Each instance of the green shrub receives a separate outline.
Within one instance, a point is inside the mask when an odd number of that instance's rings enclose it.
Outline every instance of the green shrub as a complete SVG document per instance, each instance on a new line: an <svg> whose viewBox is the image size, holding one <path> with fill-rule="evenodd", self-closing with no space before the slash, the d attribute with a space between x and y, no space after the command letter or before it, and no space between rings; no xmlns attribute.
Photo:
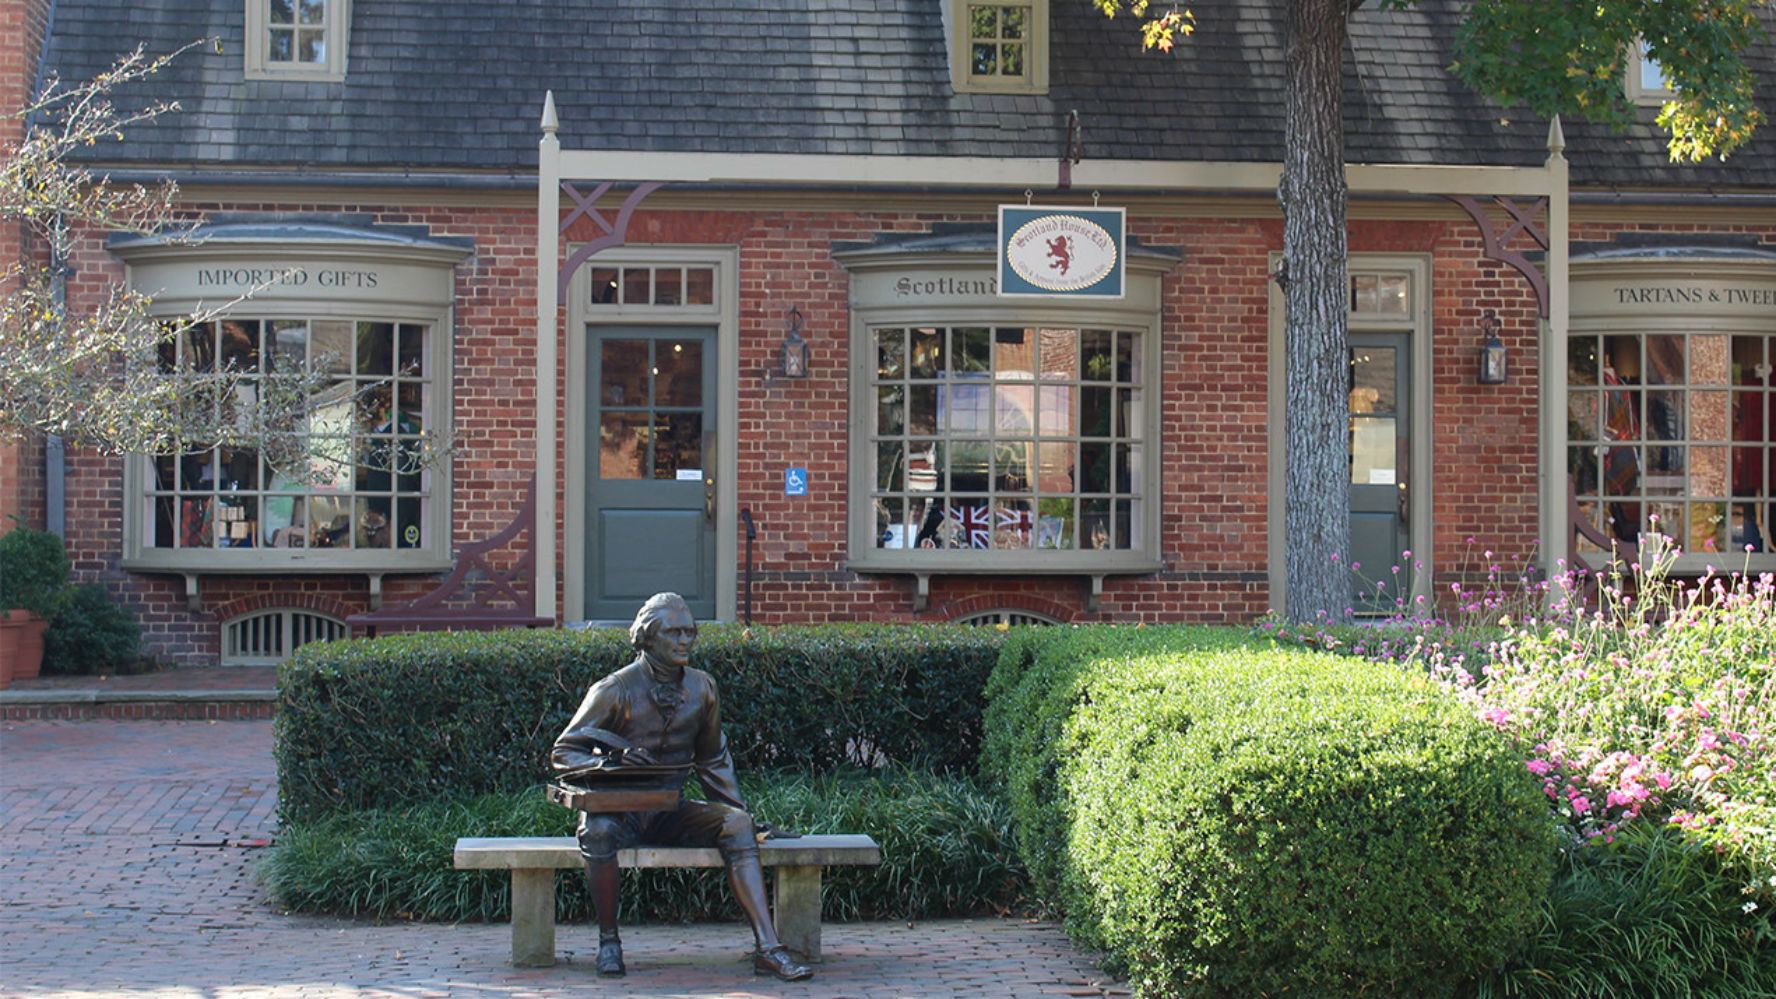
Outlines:
<svg viewBox="0 0 1776 999"><path fill-rule="evenodd" d="M1636 825L1615 842L1562 850L1549 896L1527 953L1482 983L1481 995L1558 999L1589 996L1677 996L1741 999L1776 996L1776 916L1745 898L1740 878L1711 846L1681 828Z"/></svg>
<svg viewBox="0 0 1776 999"><path fill-rule="evenodd" d="M547 780L549 748L594 679L634 658L625 631L612 629L583 632L539 630L408 635L305 645L280 671L276 745L281 817L287 822L309 822L331 812L521 789ZM887 763L961 771L973 766L980 739L980 693L1002 638L993 628L837 625L775 628L705 627L692 660L722 686L724 729L741 770L794 767L811 773Z"/></svg>
<svg viewBox="0 0 1776 999"><path fill-rule="evenodd" d="M16 527L0 537L0 611L21 608L51 621L66 607L69 599L70 563L62 538L52 532Z"/></svg>
<svg viewBox="0 0 1776 999"><path fill-rule="evenodd" d="M103 586L86 584L75 587L67 607L53 621L45 634L45 656L42 671L47 674L90 674L106 672L126 672L135 666L139 650L140 630L133 614L113 602L109 593Z"/></svg>
<svg viewBox="0 0 1776 999"><path fill-rule="evenodd" d="M800 832L868 832L883 846L883 864L877 868L829 868L823 883L823 913L827 919L891 918L912 919L1003 911L1019 899L1023 885L1005 806L966 779L911 771L892 771L882 775L752 775L742 778L748 801L759 817ZM572 834L577 815L552 804L536 788L469 799L339 814L286 828L261 872L282 904L301 912L400 916L451 921L509 919L509 873L502 871L457 871L452 868L453 843L458 836L563 836ZM626 872L622 879L624 922L730 919L740 916L720 870L673 869ZM579 871L557 874L558 917L573 922L590 918L589 903Z"/></svg>
<svg viewBox="0 0 1776 999"><path fill-rule="evenodd" d="M1143 995L1294 994L1447 994L1502 962L1529 931L1546 890L1554 843L1535 784L1510 746L1432 684L1379 664L1297 651L1189 630L1146 629L1105 638L1045 638L1009 643L991 688L996 695L983 762L1013 790L1022 848L1034 876L1039 864L1076 934L1109 951ZM1049 742L1028 746L1034 728Z"/></svg>
<svg viewBox="0 0 1776 999"><path fill-rule="evenodd" d="M1209 628L1159 628L1096 626L1069 628L1017 628L1010 632L986 687L985 738L981 753L981 774L999 785L1018 819L1020 849L1037 901L1059 901L1066 862L1064 846L1071 811L1058 778L1063 758L1063 729L1085 696L1087 668L1101 657L1120 654L1132 649L1182 652L1238 646L1245 640L1233 630Z"/></svg>

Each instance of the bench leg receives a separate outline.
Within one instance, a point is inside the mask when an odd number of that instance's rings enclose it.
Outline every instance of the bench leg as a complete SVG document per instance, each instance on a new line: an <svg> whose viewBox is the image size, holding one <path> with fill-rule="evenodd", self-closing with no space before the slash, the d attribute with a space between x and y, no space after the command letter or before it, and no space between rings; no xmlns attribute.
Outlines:
<svg viewBox="0 0 1776 999"><path fill-rule="evenodd" d="M512 869L512 964L522 967L546 967L555 965L555 921L554 870L548 868Z"/></svg>
<svg viewBox="0 0 1776 999"><path fill-rule="evenodd" d="M774 890L775 927L782 943L807 961L818 962L821 958L821 885L823 868L819 866L778 866L776 870Z"/></svg>

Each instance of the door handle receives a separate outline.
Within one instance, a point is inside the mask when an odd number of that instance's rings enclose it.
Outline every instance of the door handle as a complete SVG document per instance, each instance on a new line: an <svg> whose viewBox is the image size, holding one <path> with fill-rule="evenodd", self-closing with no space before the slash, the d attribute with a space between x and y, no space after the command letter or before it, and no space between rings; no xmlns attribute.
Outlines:
<svg viewBox="0 0 1776 999"><path fill-rule="evenodd" d="M1400 439L1397 444L1396 472L1397 512L1400 523L1404 527L1408 522L1410 505L1409 480L1409 448L1406 441Z"/></svg>
<svg viewBox="0 0 1776 999"><path fill-rule="evenodd" d="M713 530L716 525L716 506L717 492L714 471L716 467L716 442L714 433L704 433L703 438L702 456L703 476L704 510L707 529Z"/></svg>

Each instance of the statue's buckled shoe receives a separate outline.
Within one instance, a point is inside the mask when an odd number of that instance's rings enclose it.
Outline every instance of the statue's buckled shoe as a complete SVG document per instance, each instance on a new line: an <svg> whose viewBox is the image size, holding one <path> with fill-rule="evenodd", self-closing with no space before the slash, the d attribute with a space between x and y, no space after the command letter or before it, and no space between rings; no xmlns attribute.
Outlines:
<svg viewBox="0 0 1776 999"><path fill-rule="evenodd" d="M607 977L620 977L626 974L620 940L600 940L595 966L599 975Z"/></svg>
<svg viewBox="0 0 1776 999"><path fill-rule="evenodd" d="M780 945L770 949L757 951L754 956L754 972L758 975L773 975L782 981L793 981L802 980L812 977L813 973L812 969L797 963L790 955L785 947Z"/></svg>

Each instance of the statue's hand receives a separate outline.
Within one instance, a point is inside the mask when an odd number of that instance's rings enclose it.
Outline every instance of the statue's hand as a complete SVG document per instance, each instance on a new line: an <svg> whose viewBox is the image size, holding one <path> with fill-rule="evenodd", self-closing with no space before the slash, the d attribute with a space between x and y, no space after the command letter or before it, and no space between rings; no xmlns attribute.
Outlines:
<svg viewBox="0 0 1776 999"><path fill-rule="evenodd" d="M801 837L801 833L778 828L768 823L754 819L756 841L762 843L771 839L792 839Z"/></svg>
<svg viewBox="0 0 1776 999"><path fill-rule="evenodd" d="M645 748L638 746L632 746L622 751L619 762L623 764L644 765L650 765L655 762L653 757Z"/></svg>

